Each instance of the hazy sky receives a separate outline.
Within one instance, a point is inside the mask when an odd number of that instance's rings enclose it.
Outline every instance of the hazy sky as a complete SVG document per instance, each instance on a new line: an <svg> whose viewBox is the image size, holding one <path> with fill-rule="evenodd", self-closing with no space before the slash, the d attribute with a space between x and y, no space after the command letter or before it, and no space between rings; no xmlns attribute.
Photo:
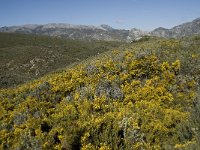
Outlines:
<svg viewBox="0 0 200 150"><path fill-rule="evenodd" d="M0 27L13 25L32 24L57 23L84 24L82 25L94 25L107 24L115 28L128 29L134 28L139 28L145 30L151 30L160 26L170 28L174 26L184 22L191 21L196 18L200 17L200 0L0 0Z"/></svg>

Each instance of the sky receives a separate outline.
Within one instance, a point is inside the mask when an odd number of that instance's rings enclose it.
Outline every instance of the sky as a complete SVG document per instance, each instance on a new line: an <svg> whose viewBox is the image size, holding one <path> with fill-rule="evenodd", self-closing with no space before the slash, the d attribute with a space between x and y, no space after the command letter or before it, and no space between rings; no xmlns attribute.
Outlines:
<svg viewBox="0 0 200 150"><path fill-rule="evenodd" d="M82 25L93 25L98 26L102 24L106 24L118 29L126 29L137 28L148 31L152 30L159 27L171 28L182 23L187 22L200 17L200 0L0 0L0 27L5 26L19 25L28 24L35 24L58 23L66 23Z"/></svg>

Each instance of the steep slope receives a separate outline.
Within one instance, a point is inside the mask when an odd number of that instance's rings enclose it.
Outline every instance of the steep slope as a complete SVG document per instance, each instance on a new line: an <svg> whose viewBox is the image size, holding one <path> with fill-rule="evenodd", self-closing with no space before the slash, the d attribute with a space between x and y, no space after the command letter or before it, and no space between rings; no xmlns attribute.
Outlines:
<svg viewBox="0 0 200 150"><path fill-rule="evenodd" d="M178 38L182 37L187 36L198 34L200 34L200 18L198 18L196 19L191 22L186 23L173 27L172 29L158 28L152 31L150 34L156 36L168 38Z"/></svg>
<svg viewBox="0 0 200 150"><path fill-rule="evenodd" d="M132 43L128 45L124 45L121 50L117 50L103 54L71 68L58 72L52 74L30 83L22 85L14 89L0 89L0 149L81 149L85 150L92 149L115 149L113 150L123 149L199 149L200 140L199 135L200 116L199 108L200 94L198 85L200 82L200 45L200 37L193 37L181 40L172 40L150 39L144 42L142 41Z"/></svg>
<svg viewBox="0 0 200 150"><path fill-rule="evenodd" d="M35 79L44 75L47 73L60 69L69 65L76 62L86 59L90 57L117 47L123 43L118 42L90 41L71 40L67 39L44 36L10 33L0 33L0 88L14 86Z"/></svg>

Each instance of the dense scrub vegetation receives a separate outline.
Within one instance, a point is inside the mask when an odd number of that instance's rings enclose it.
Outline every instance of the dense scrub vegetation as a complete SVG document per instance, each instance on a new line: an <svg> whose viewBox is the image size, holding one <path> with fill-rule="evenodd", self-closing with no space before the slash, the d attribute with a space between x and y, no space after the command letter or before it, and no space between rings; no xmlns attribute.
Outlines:
<svg viewBox="0 0 200 150"><path fill-rule="evenodd" d="M0 93L0 149L74 149L93 150L98 149L102 150L117 149L193 149L198 149L200 144L200 116L199 107L200 94L199 90L200 78L200 37L191 37L180 40L172 40L150 39L144 42L142 41L132 43L123 47L119 50L105 53L100 56L78 65L63 71L59 71L35 81L25 84L13 89L2 89Z"/></svg>
<svg viewBox="0 0 200 150"><path fill-rule="evenodd" d="M75 62L78 62L86 59L89 57L97 55L99 53L105 52L112 49L117 47L124 43L116 42L94 41L87 41L73 40L56 37L52 37L35 35L24 34L10 33L0 33L0 88L12 87L26 82L40 77L48 73L67 66Z"/></svg>

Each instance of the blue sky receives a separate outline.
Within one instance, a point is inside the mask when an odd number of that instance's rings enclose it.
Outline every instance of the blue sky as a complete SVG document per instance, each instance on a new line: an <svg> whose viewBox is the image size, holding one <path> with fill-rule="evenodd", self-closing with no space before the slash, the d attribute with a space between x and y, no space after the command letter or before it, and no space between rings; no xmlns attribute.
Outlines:
<svg viewBox="0 0 200 150"><path fill-rule="evenodd" d="M145 30L151 30L161 26L163 27L170 28L174 26L194 19L200 17L200 0L0 0L0 27L5 26L28 24L62 23L78 24L89 25L94 25L107 24L115 28L125 29L138 28Z"/></svg>

